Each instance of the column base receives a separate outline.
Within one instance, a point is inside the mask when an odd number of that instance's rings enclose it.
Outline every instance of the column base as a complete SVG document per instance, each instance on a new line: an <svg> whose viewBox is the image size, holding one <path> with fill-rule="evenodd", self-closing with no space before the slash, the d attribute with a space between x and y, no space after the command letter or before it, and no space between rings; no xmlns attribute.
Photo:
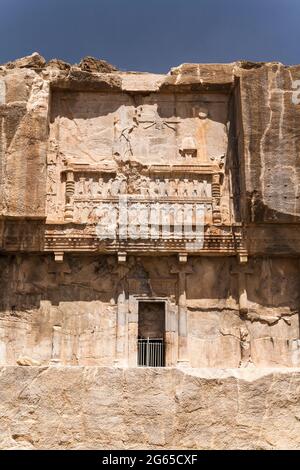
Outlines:
<svg viewBox="0 0 300 470"><path fill-rule="evenodd" d="M177 363L177 367L180 368L188 368L190 367L190 363L189 360L188 360L182 359L184 360L178 360Z"/></svg>
<svg viewBox="0 0 300 470"><path fill-rule="evenodd" d="M119 360L115 360L114 363L114 367L117 368L128 368L128 364L123 361Z"/></svg>
<svg viewBox="0 0 300 470"><path fill-rule="evenodd" d="M61 365L61 361L58 359L51 359L50 361L50 365Z"/></svg>

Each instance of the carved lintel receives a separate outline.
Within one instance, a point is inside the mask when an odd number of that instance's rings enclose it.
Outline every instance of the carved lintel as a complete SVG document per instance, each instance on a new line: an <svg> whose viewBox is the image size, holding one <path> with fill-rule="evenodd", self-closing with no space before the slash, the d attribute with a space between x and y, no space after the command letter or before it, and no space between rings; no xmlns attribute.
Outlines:
<svg viewBox="0 0 300 470"><path fill-rule="evenodd" d="M56 251L54 253L54 260L59 263L62 263L63 261L64 256L64 252Z"/></svg>
<svg viewBox="0 0 300 470"><path fill-rule="evenodd" d="M125 252L118 252L118 262L119 264L123 264L126 263L127 259L127 253Z"/></svg>
<svg viewBox="0 0 300 470"><path fill-rule="evenodd" d="M187 263L188 256L187 253L179 253L178 255L178 259L179 263Z"/></svg>

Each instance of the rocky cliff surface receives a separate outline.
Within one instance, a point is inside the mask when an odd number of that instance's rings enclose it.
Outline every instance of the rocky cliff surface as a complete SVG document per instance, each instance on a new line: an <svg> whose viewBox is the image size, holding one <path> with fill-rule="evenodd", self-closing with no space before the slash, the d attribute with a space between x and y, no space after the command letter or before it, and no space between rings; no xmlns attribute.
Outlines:
<svg viewBox="0 0 300 470"><path fill-rule="evenodd" d="M183 371L174 369L123 369L92 367L2 367L0 383L0 448L6 449L209 449L300 449L300 369L285 369L238 370L230 369L199 369Z"/></svg>

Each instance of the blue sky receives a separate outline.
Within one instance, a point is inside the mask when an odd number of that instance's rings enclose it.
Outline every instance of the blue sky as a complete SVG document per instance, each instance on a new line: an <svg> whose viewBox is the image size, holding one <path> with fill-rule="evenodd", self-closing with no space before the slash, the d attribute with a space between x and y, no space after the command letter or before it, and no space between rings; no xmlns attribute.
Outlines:
<svg viewBox="0 0 300 470"><path fill-rule="evenodd" d="M135 70L159 72L166 72L172 67L184 62L229 62L241 59L264 61L280 61L286 64L300 63L300 0L89 0L0 0L0 64L38 50L46 59L60 58L72 63L79 62L83 56L90 55L108 60L122 70Z"/></svg>

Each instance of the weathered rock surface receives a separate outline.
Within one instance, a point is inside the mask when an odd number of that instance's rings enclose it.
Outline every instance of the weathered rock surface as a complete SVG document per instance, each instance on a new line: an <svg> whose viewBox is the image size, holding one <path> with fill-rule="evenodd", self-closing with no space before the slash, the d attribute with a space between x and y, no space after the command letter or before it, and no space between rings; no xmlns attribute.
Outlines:
<svg viewBox="0 0 300 470"><path fill-rule="evenodd" d="M105 61L87 57L74 66L56 58L47 62L37 53L0 66L0 448L77 448L300 449L300 341L299 337L300 217L300 66L287 67L279 63L257 63L243 61L227 64L183 64L164 74L120 71ZM158 342L161 363L166 369L139 368L143 343Z"/></svg>
<svg viewBox="0 0 300 470"><path fill-rule="evenodd" d="M96 59L92 57L88 56L86 56L86 57L82 59L79 65L79 67L83 70L88 72L92 72L109 73L117 71L117 68L107 62L108 61Z"/></svg>
<svg viewBox="0 0 300 470"><path fill-rule="evenodd" d="M60 264L54 262L51 256L20 255L16 257L0 256L0 365L16 365L18 360L27 357L40 362L41 366L48 366L53 360L61 365L112 366L115 360L116 325L118 320L115 272L117 264L113 256L66 256L64 262ZM191 367L239 367L243 361L243 355L246 347L255 367L299 367L300 361L299 320L298 308L300 300L298 286L299 282L298 263L296 259L257 260L252 266L253 272L247 286L249 311L240 316L236 274L231 274L238 264L230 258L218 259L203 256L200 260L192 257L187 264L190 270L186 289L187 301L188 355ZM140 294L147 298L148 284L152 286L154 298L176 294L176 276L169 271L176 262L176 257L152 257L148 256L137 262L131 260L132 266L129 276L138 286ZM130 304L131 311L127 314L126 329L129 338L136 344L136 339L131 329L138 318L134 314L134 304ZM132 277L137 270L145 276L143 283ZM176 305L170 305L167 312L169 318L176 312ZM136 365L136 354L131 353L130 365ZM248 331L248 338L243 338L245 326ZM168 365L177 363L173 356ZM176 350L174 342L171 349Z"/></svg>
<svg viewBox="0 0 300 470"><path fill-rule="evenodd" d="M0 371L0 448L8 449L171 449L300 449L300 370L265 370L200 369L183 371L174 369L119 369L94 367L2 367Z"/></svg>
<svg viewBox="0 0 300 470"><path fill-rule="evenodd" d="M293 100L294 86L300 75L300 66L287 67L279 63L267 63L258 68L239 70L242 117L240 124L240 130L243 135L243 143L240 147L241 152L244 156L246 171L245 175L246 205L244 209L244 217L249 222L279 223L290 222L299 222L300 208L300 201L298 195L300 172L299 158L300 146L299 124L300 120L300 106ZM281 241L277 240L279 246Z"/></svg>
<svg viewBox="0 0 300 470"><path fill-rule="evenodd" d="M44 67L46 63L46 60L39 53L35 52L33 54L14 60L16 61L9 62L4 66L9 69L18 68L35 68L39 69Z"/></svg>
<svg viewBox="0 0 300 470"><path fill-rule="evenodd" d="M87 56L77 65L71 66L63 61L54 59L48 62L38 53L33 54L2 65L0 69L0 118L1 135L0 154L2 181L0 185L0 201L3 215L11 216L39 218L45 217L45 187L48 122L50 103L50 89L62 89L92 91L119 91L124 94L134 91L186 91L201 92L205 91L232 92L236 95L237 137L241 157L240 192L244 197L241 201L243 221L251 222L298 222L300 202L297 191L300 171L297 156L300 150L299 131L300 107L293 102L294 85L300 77L300 66L289 67L277 62L263 63L240 61L229 64L185 64L172 68L169 74L163 75L119 71L106 61ZM276 236L265 230L261 236L279 245L282 231ZM33 180L31 191L27 189ZM281 179L275 176L280 173ZM245 167L248 171L243 175Z"/></svg>

